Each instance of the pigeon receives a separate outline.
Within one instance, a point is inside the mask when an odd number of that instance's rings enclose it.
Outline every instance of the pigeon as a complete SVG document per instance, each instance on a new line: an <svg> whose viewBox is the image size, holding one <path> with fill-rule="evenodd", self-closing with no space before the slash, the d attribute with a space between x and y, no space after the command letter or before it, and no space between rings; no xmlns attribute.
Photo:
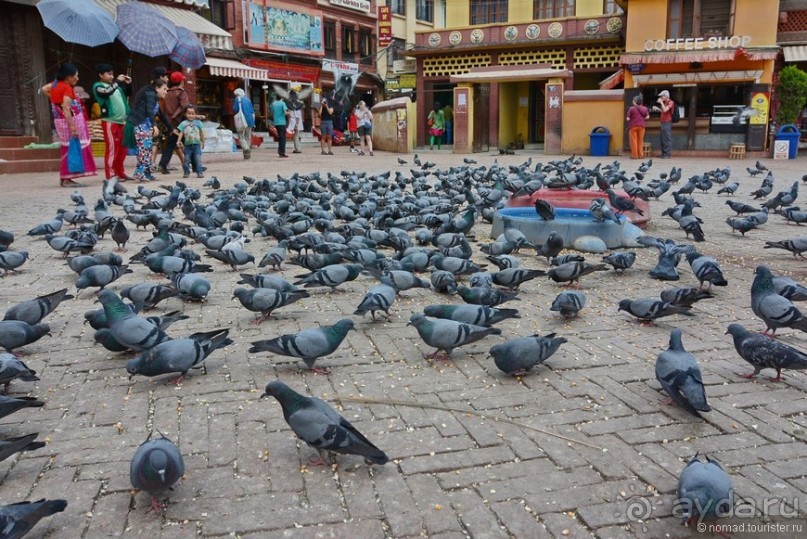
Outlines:
<svg viewBox="0 0 807 539"><path fill-rule="evenodd" d="M3 394L7 394L11 381L15 380L30 381L37 381L41 380L36 375L36 371L32 370L23 362L17 357L10 353L2 352L0 355L0 383L4 385L4 389Z"/></svg>
<svg viewBox="0 0 807 539"><path fill-rule="evenodd" d="M103 262L98 257L90 255L78 255L80 256L69 257L67 260L68 267L77 274L79 274L88 267L96 265L101 265Z"/></svg>
<svg viewBox="0 0 807 539"><path fill-rule="evenodd" d="M469 286L472 288L480 288L482 287L489 288L493 287L493 275L488 272L479 272L472 274L469 278Z"/></svg>
<svg viewBox="0 0 807 539"><path fill-rule="evenodd" d="M9 247L14 240L14 234L8 231L0 229L0 247Z"/></svg>
<svg viewBox="0 0 807 539"><path fill-rule="evenodd" d="M494 327L485 327L467 324L447 319L440 319L428 317L422 314L413 314L408 324L414 326L423 341L437 350L431 354L424 357L428 358L448 360L454 348L474 342L490 335L499 335L503 331Z"/></svg>
<svg viewBox="0 0 807 539"><path fill-rule="evenodd" d="M381 284L370 288L353 314L363 316L368 312L370 312L373 320L376 320L375 315L376 311L383 311L389 319L389 310L395 299L397 290L388 284Z"/></svg>
<svg viewBox="0 0 807 539"><path fill-rule="evenodd" d="M18 320L23 321L31 325L35 325L39 323L49 314L54 311L63 300L68 299L73 299L74 296L67 294L67 289L65 288L49 294L43 295L31 300L27 300L13 306L5 312L4 320Z"/></svg>
<svg viewBox="0 0 807 539"><path fill-rule="evenodd" d="M397 157L397 161L399 165L406 165L407 163L407 161L399 157L398 159Z"/></svg>
<svg viewBox="0 0 807 539"><path fill-rule="evenodd" d="M431 257L431 261L436 269L447 271L455 275L468 275L480 271L481 267L474 263L466 259L455 257L447 257L440 254L436 254Z"/></svg>
<svg viewBox="0 0 807 539"><path fill-rule="evenodd" d="M570 318L578 316L579 312L586 304L586 297L584 293L579 291L563 291L554 300L550 308L550 311L559 312L562 317L566 318Z"/></svg>
<svg viewBox="0 0 807 539"><path fill-rule="evenodd" d="M581 255L571 254L566 254L551 258L550 265L553 266L559 266L566 263L571 262L584 262L586 258Z"/></svg>
<svg viewBox="0 0 807 539"><path fill-rule="evenodd" d="M50 234L54 234L60 231L63 225L63 217L66 210L58 209L55 218L43 222L37 225L28 231L26 235L33 236L42 236Z"/></svg>
<svg viewBox="0 0 807 539"><path fill-rule="evenodd" d="M253 312L261 313L261 316L256 319L255 323L260 323L270 318L272 312L277 309L291 304L304 298L310 297L309 293L303 290L288 292L281 292L277 290L269 288L252 288L250 289L239 287L233 290L233 298L237 298L243 307Z"/></svg>
<svg viewBox="0 0 807 539"><path fill-rule="evenodd" d="M186 338L168 340L142 353L128 362L126 368L131 378L137 374L150 377L170 373L180 372L179 377L169 383L178 385L191 368L196 368L215 350L225 347L235 342L228 338L229 329L219 329L211 331L195 333Z"/></svg>
<svg viewBox="0 0 807 539"><path fill-rule="evenodd" d="M299 291L298 287L288 282L279 275L261 274L254 275L252 274L241 273L242 280L238 281L238 284L248 284L255 288L269 288L284 292L290 292Z"/></svg>
<svg viewBox="0 0 807 539"><path fill-rule="evenodd" d="M482 305L490 307L494 307L505 302L513 300L520 301L517 296L517 292L511 291L510 292L498 289L486 287L472 287L458 286L455 291L466 303L476 305Z"/></svg>
<svg viewBox="0 0 807 539"><path fill-rule="evenodd" d="M607 189L605 192L609 198L610 205L616 210L619 215L627 211L632 211L644 217L644 213L641 209L637 208L633 202L627 198L619 196L611 189Z"/></svg>
<svg viewBox="0 0 807 539"><path fill-rule="evenodd" d="M121 219L116 220L111 232L111 237L118 247L117 251L126 251L125 246L129 239L130 235L129 231L125 225L124 221Z"/></svg>
<svg viewBox="0 0 807 539"><path fill-rule="evenodd" d="M466 324L487 327L494 325L504 320L510 319L521 318L521 317L516 309L499 309L485 306L469 305L429 305L424 308L424 315L429 317L447 319Z"/></svg>
<svg viewBox="0 0 807 539"><path fill-rule="evenodd" d="M730 183L726 184L717 191L717 195L725 193L731 196L736 192L739 187L740 183L735 181Z"/></svg>
<svg viewBox="0 0 807 539"><path fill-rule="evenodd" d="M539 247L536 247L536 252L537 256L546 257L548 263L553 258L559 255L559 253L563 250L564 244L562 237L556 232L552 231L547 238L546 242Z"/></svg>
<svg viewBox="0 0 807 539"><path fill-rule="evenodd" d="M700 417L699 412L707 412L712 410L707 403L701 373L694 356L684 349L681 338L682 332L680 328L675 328L671 331L668 349L657 356L655 367L656 377L664 390L676 404L696 417Z"/></svg>
<svg viewBox="0 0 807 539"><path fill-rule="evenodd" d="M383 465L389 461L388 456L365 437L347 420L321 399L314 397L308 397L298 393L282 382L273 380L266 387L260 398L272 396L279 402L283 411L284 418L296 436L318 451L319 458L308 461L313 465L324 465L327 452L362 456L367 464Z"/></svg>
<svg viewBox="0 0 807 539"><path fill-rule="evenodd" d="M687 287L678 287L676 288L669 288L662 291L660 297L662 301L678 306L692 306L697 302L704 299L715 298L711 292L702 290L701 288Z"/></svg>
<svg viewBox="0 0 807 539"><path fill-rule="evenodd" d="M151 440L151 433L148 438L137 449L132 457L130 465L130 481L134 488L145 491L153 497L149 511L161 512L164 507L157 497L170 489L181 479L185 472L185 465L180 451L176 444L161 434L159 439Z"/></svg>
<svg viewBox="0 0 807 539"><path fill-rule="evenodd" d="M93 338L96 344L100 344L107 350L114 353L120 353L129 351L130 349L116 340L109 328L100 328L93 334Z"/></svg>
<svg viewBox="0 0 807 539"><path fill-rule="evenodd" d="M0 506L0 529L3 539L19 539L26 535L41 519L63 511L67 506L67 501L60 499L50 500L42 499L34 502L26 501L3 506Z"/></svg>
<svg viewBox="0 0 807 539"><path fill-rule="evenodd" d="M0 396L0 418L5 417L23 408L36 407L40 407L44 406L44 402L39 400L34 397L16 397Z"/></svg>
<svg viewBox="0 0 807 539"><path fill-rule="evenodd" d="M75 283L78 290L82 290L89 287L99 287L101 291L107 286L125 274L134 272L125 265L117 266L103 265L95 265L87 268L82 271Z"/></svg>
<svg viewBox="0 0 807 539"><path fill-rule="evenodd" d="M545 221L554 220L555 216L555 207L549 201L542 199L536 199L534 206L539 217Z"/></svg>
<svg viewBox="0 0 807 539"><path fill-rule="evenodd" d="M265 351L281 355L301 358L309 369L320 374L327 374L326 370L314 367L314 362L318 359L334 352L341 344L350 330L355 329L354 321L349 318L343 318L333 325L306 329L294 334L287 334L271 339L251 342L250 354Z"/></svg>
<svg viewBox="0 0 807 539"><path fill-rule="evenodd" d="M206 249L205 252L211 257L230 265L233 270L237 271L238 267L250 263L254 263L255 259L253 255L249 254L238 246L231 248L223 248L219 251L210 249Z"/></svg>
<svg viewBox="0 0 807 539"><path fill-rule="evenodd" d="M726 219L726 224L728 224L733 232L736 231L740 232L743 237L748 232L758 227L758 223L755 219L749 218L732 218L730 217Z"/></svg>
<svg viewBox="0 0 807 539"><path fill-rule="evenodd" d="M329 287L333 292L340 285L346 282L354 280L358 277L364 268L361 264L332 264L304 276L299 277L293 284L298 285L302 284L305 288L316 287Z"/></svg>
<svg viewBox="0 0 807 539"><path fill-rule="evenodd" d="M580 277L599 271L603 271L607 269L606 264L590 264L586 262L568 262L559 266L553 267L547 272L548 277L557 283L567 283L567 287L575 282L579 287L579 281Z"/></svg>
<svg viewBox="0 0 807 539"><path fill-rule="evenodd" d="M776 293L770 269L762 264L755 269L755 276L751 288L751 306L753 311L766 325L765 335L770 331L775 335L776 330L781 327L797 329L801 331L807 332L807 319L802 313L791 301Z"/></svg>
<svg viewBox="0 0 807 539"><path fill-rule="evenodd" d="M458 285L453 273L443 270L434 270L431 274L430 281L436 292L443 293L452 294L457 292Z"/></svg>
<svg viewBox="0 0 807 539"><path fill-rule="evenodd" d="M653 298L643 298L635 300L624 299L619 302L618 311L625 311L637 318L644 323L650 323L659 318L669 316L675 314L680 314L690 316L695 316L690 311L691 307L687 306L678 306Z"/></svg>
<svg viewBox="0 0 807 539"><path fill-rule="evenodd" d="M710 290L712 285L719 286L727 286L728 282L723 275L718 263L714 258L705 256L694 250L687 253L686 257L692 270L699 282L702 288L704 283L708 282Z"/></svg>
<svg viewBox="0 0 807 539"><path fill-rule="evenodd" d="M38 437L38 433L34 433L28 435L10 438L4 440L0 440L0 462L18 452L33 451L41 448L45 446L46 442L39 442L33 441Z"/></svg>
<svg viewBox="0 0 807 539"><path fill-rule="evenodd" d="M548 275L544 270L530 270L518 268L509 268L493 274L492 279L494 284L508 288L512 290L518 290L521 284L534 279L538 277Z"/></svg>
<svg viewBox="0 0 807 539"><path fill-rule="evenodd" d="M731 514L734 504L734 492L730 478L717 461L707 457L707 462L703 463L696 454L689 462L679 476L678 491L675 512L682 514L685 524L701 523L704 518Z"/></svg>
<svg viewBox="0 0 807 539"><path fill-rule="evenodd" d="M287 240L279 242L278 246L269 249L259 262L258 267L262 267L271 266L272 269L280 271L282 263L286 260L287 248L286 250Z"/></svg>
<svg viewBox="0 0 807 539"><path fill-rule="evenodd" d="M726 204L738 215L760 211L760 208L755 207L744 203L732 200L726 200Z"/></svg>
<svg viewBox="0 0 807 539"><path fill-rule="evenodd" d="M754 367L754 371L749 374L740 374L745 378L754 378L765 368L771 368L776 370L777 374L776 378L768 378L776 383L782 380L781 369L803 370L807 369L807 353L801 351L766 335L748 331L741 324L733 323L728 326L726 334L731 334L736 351L740 356Z"/></svg>
<svg viewBox="0 0 807 539"><path fill-rule="evenodd" d="M211 285L209 281L200 275L193 273L179 273L173 275L171 278L173 286L178 290L179 294L183 299L187 299L193 301L205 301L211 289Z"/></svg>
<svg viewBox="0 0 807 539"><path fill-rule="evenodd" d="M422 279L411 272L400 270L390 270L378 274L377 277L382 283L390 286L395 289L396 293L408 290L412 288L425 288L427 289L431 287L429 281Z"/></svg>
<svg viewBox="0 0 807 539"><path fill-rule="evenodd" d="M773 276L772 279L776 293L792 301L803 301L807 300L807 287L787 277L781 276Z"/></svg>
<svg viewBox="0 0 807 539"><path fill-rule="evenodd" d="M764 248L767 249L775 248L784 249L791 252L795 258L797 256L804 258L803 252L807 251L807 236L779 241L766 241ZM0 267L2 267L2 255L5 253L0 253Z"/></svg>
<svg viewBox="0 0 807 539"><path fill-rule="evenodd" d="M516 268L520 267L520 260L518 257L512 256L508 254L499 254L501 255L489 256L485 258L495 265L501 270L512 268Z"/></svg>
<svg viewBox="0 0 807 539"><path fill-rule="evenodd" d="M24 251L4 251L0 253L0 269L4 269L4 276L10 271L17 272L17 268L21 267L28 259L28 252Z"/></svg>
<svg viewBox="0 0 807 539"><path fill-rule="evenodd" d="M624 273L625 270L630 268L634 263L636 259L636 252L629 252L617 251L609 255L603 257L602 260L613 267L616 273Z"/></svg>
<svg viewBox="0 0 807 539"><path fill-rule="evenodd" d="M569 341L562 337L557 337L555 333L551 333L545 336L535 335L511 339L505 342L492 346L489 352L498 368L505 373L514 376L524 376L534 367L541 364L556 352L560 346Z"/></svg>
<svg viewBox="0 0 807 539"><path fill-rule="evenodd" d="M136 351L144 351L170 339L167 334L145 318L136 315L120 298L116 293L110 290L105 289L98 292L98 300L103 306L110 332L121 345Z"/></svg>
<svg viewBox="0 0 807 539"><path fill-rule="evenodd" d="M77 241L67 236L57 236L50 234L44 235L44 237L52 249L62 253L65 258L73 251L78 251L85 254L91 251L94 245Z"/></svg>
<svg viewBox="0 0 807 539"><path fill-rule="evenodd" d="M602 222L611 221L619 225L620 223L619 217L613 212L604 199L596 198L591 201L589 208L591 214L595 221Z"/></svg>
<svg viewBox="0 0 807 539"><path fill-rule="evenodd" d="M137 311L154 308L160 302L166 299L177 296L180 292L175 288L170 287L155 283L146 282L124 288L120 293L121 297L129 300L134 304Z"/></svg>
<svg viewBox="0 0 807 539"><path fill-rule="evenodd" d="M37 341L45 335L50 335L50 328L48 324L39 324L31 325L23 321L15 320L4 320L0 322L0 348L4 349L8 352L13 352L14 349L30 344Z"/></svg>

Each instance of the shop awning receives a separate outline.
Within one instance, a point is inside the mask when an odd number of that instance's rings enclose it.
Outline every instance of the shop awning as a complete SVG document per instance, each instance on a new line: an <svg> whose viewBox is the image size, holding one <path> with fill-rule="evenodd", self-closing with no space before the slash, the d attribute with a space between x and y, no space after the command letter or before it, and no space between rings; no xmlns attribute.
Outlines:
<svg viewBox="0 0 807 539"><path fill-rule="evenodd" d="M636 86L653 85L667 85L701 83L707 84L712 83L718 83L759 82L763 74L763 70L740 70L736 71L694 71L669 73L642 74L633 76L633 81Z"/></svg>
<svg viewBox="0 0 807 539"><path fill-rule="evenodd" d="M147 4L151 7L158 10L176 25L186 28L197 34L205 49L233 50L231 34L199 15L189 10L163 5ZM130 0L94 0L97 4L107 10L115 19L117 6L125 3ZM200 0L196 0L192 2L185 1L182 3L191 4L200 4Z"/></svg>
<svg viewBox="0 0 807 539"><path fill-rule="evenodd" d="M616 71L616 72L599 83L599 90L610 90L612 89L624 81L624 69L620 69Z"/></svg>
<svg viewBox="0 0 807 539"><path fill-rule="evenodd" d="M726 50L687 50L656 52L629 53L621 54L620 65L637 64L662 64L677 63L733 61L738 53L734 48ZM742 54L747 60L775 60L779 52L778 48L770 49L746 49Z"/></svg>
<svg viewBox="0 0 807 539"><path fill-rule="evenodd" d="M802 62L807 61L807 45L798 45L796 46L783 46L782 50L784 54L784 58L785 62Z"/></svg>
<svg viewBox="0 0 807 539"><path fill-rule="evenodd" d="M534 66L487 66L483 67L472 68L469 72L463 74L451 75L450 80L451 83L471 82L472 83L491 82L509 82L541 80L556 77L560 77L567 78L572 76L572 72L568 70L561 70L544 67Z"/></svg>
<svg viewBox="0 0 807 539"><path fill-rule="evenodd" d="M219 58L214 58L208 57L205 65L209 66L211 75L215 76L241 78L264 81L270 80L267 71L268 70L251 67L234 60Z"/></svg>

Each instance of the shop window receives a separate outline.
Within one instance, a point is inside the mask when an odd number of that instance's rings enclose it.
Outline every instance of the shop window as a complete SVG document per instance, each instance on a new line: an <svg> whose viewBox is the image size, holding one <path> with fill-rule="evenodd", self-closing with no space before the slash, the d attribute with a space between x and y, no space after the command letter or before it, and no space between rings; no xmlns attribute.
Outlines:
<svg viewBox="0 0 807 539"><path fill-rule="evenodd" d="M391 13L401 15L406 15L406 0L391 0L389 3Z"/></svg>
<svg viewBox="0 0 807 539"><path fill-rule="evenodd" d="M508 14L508 0L471 0L470 5L470 24L475 25L493 23L500 23L507 22Z"/></svg>
<svg viewBox="0 0 807 539"><path fill-rule="evenodd" d="M727 36L732 34L733 30L735 0L669 0L669 7L667 37L674 38Z"/></svg>
<svg viewBox="0 0 807 539"><path fill-rule="evenodd" d="M326 21L323 24L323 43L325 55L326 58L335 59L336 57L336 38L335 23Z"/></svg>
<svg viewBox="0 0 807 539"><path fill-rule="evenodd" d="M225 0L210 0L209 5L209 9L203 9L199 12L202 16L217 26L224 29L233 29L227 14L227 6L228 2Z"/></svg>
<svg viewBox="0 0 807 539"><path fill-rule="evenodd" d="M387 50L387 66L392 69L394 61L399 60L405 59L405 40L397 38L393 38L393 40L390 46Z"/></svg>
<svg viewBox="0 0 807 539"><path fill-rule="evenodd" d="M603 13L606 14L615 14L615 15L624 13L621 7L617 5L615 0L604 0L603 7Z"/></svg>
<svg viewBox="0 0 807 539"><path fill-rule="evenodd" d="M374 59L373 44L375 40L370 30L360 30L359 36L360 54L360 64L370 66L374 65Z"/></svg>
<svg viewBox="0 0 807 539"><path fill-rule="evenodd" d="M354 55L356 50L355 39L355 35L356 33L354 28L343 26L342 29L342 50L343 54Z"/></svg>
<svg viewBox="0 0 807 539"><path fill-rule="evenodd" d="M434 22L434 5L433 0L416 0L416 19L421 21L430 22Z"/></svg>
<svg viewBox="0 0 807 539"><path fill-rule="evenodd" d="M558 18L565 17L571 17L575 15L575 0L534 0L533 4L534 10L534 19L537 20Z"/></svg>

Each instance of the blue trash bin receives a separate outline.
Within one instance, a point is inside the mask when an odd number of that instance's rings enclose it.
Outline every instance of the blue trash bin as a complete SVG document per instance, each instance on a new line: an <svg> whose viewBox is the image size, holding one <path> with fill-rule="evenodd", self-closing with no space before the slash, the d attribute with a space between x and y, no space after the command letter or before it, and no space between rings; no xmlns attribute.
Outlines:
<svg viewBox="0 0 807 539"><path fill-rule="evenodd" d="M602 126L597 126L590 132L590 156L607 156L609 153L609 146L611 135L608 129Z"/></svg>
<svg viewBox="0 0 807 539"><path fill-rule="evenodd" d="M789 146L788 159L794 159L797 157L800 134L798 127L792 124L787 124L780 127L776 134L776 140L785 140L789 142Z"/></svg>

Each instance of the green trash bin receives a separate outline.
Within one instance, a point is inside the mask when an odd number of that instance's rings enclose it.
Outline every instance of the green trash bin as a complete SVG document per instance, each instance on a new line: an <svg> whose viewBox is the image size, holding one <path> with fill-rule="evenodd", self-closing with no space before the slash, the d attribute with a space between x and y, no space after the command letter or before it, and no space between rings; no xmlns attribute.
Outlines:
<svg viewBox="0 0 807 539"><path fill-rule="evenodd" d="M590 132L590 156L607 156L608 154L609 146L611 135L608 129L602 126L597 126Z"/></svg>

